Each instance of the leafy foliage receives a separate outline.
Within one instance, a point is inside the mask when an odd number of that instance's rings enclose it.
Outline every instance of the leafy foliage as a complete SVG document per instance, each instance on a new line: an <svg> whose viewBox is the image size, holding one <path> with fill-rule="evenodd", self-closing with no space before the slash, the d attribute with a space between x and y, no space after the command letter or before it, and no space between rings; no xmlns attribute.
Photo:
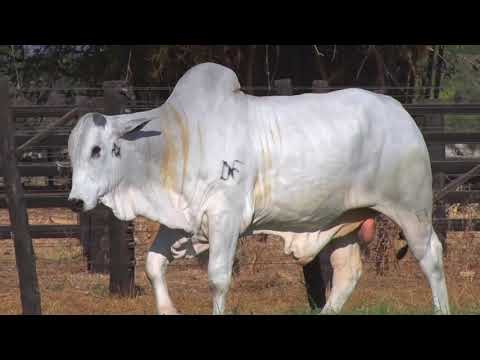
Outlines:
<svg viewBox="0 0 480 360"><path fill-rule="evenodd" d="M446 65L445 67L444 90L441 95L442 100L454 102L480 102L480 45L446 45L445 61Z"/></svg>
<svg viewBox="0 0 480 360"><path fill-rule="evenodd" d="M194 64L211 61L226 65L236 71L243 85L265 86L274 79L291 77L295 86L309 86L314 78L327 80L330 86L417 86L425 84L428 67L428 56L432 50L432 46L420 45L306 45L297 46L279 45L275 46L259 45L242 46L238 45L151 45L147 46L107 45L2 45L0 49L0 72L10 77L13 84L26 88L36 86L54 87L85 86L101 86L102 81L128 78L134 85L173 85L184 72ZM475 45L448 45L445 52L444 81L446 89L442 94L442 99L466 98L475 99L480 97L480 89L477 78L480 65L480 47Z"/></svg>

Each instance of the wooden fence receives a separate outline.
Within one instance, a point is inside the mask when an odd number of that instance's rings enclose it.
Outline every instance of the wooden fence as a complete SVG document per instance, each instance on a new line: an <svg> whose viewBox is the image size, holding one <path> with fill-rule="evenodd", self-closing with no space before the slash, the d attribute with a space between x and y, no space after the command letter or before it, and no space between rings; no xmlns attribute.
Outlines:
<svg viewBox="0 0 480 360"><path fill-rule="evenodd" d="M101 108L94 103L88 102L71 106L10 106L8 96L4 96L0 106L8 115L2 117L2 131L6 131L8 118L12 120L12 128L15 128L15 120L37 118L54 118L38 131L22 129L13 129L17 160L16 168L22 180L34 177L47 178L47 185L23 185L22 201L27 208L71 208L68 198L71 179L70 167L65 167L66 151L64 160L56 158L60 152L52 150L67 147L69 133L75 121L85 113L91 111L101 111L107 114L117 114L123 112L126 101L122 102L117 92L122 86L123 82L105 82L103 103ZM78 238L82 244L87 261L88 270L92 272L110 273L110 292L126 296L134 295L135 261L133 230L133 223L120 221L115 218L110 210L103 206L99 206L91 212L79 214L79 223L74 225L28 225L29 235L33 238L43 239L54 238ZM25 152L40 146L44 146L46 155L39 161L25 161L19 160ZM0 240L13 239L18 229L12 226L0 226ZM7 197L7 189L5 185L2 192L0 188L0 208L12 208L12 204ZM6 178L6 165L4 158L0 162L0 177ZM60 178L68 181L64 185L55 184L55 180Z"/></svg>

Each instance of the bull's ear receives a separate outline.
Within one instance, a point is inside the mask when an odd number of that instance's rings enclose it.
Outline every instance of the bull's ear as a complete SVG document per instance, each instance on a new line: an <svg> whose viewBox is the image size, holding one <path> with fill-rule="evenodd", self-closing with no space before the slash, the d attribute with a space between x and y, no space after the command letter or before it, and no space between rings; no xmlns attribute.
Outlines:
<svg viewBox="0 0 480 360"><path fill-rule="evenodd" d="M127 115L113 116L108 118L108 126L114 136L118 138L123 136L146 124L153 119L149 118L142 117L136 118L129 114Z"/></svg>
<svg viewBox="0 0 480 360"><path fill-rule="evenodd" d="M100 114L101 113L91 112L93 113L89 113L85 114L85 117L90 117L95 125L101 127L105 127L106 123L106 119L104 115Z"/></svg>
<svg viewBox="0 0 480 360"><path fill-rule="evenodd" d="M96 126L98 126L105 127L106 123L106 117L99 113L92 113L91 115L94 122Z"/></svg>

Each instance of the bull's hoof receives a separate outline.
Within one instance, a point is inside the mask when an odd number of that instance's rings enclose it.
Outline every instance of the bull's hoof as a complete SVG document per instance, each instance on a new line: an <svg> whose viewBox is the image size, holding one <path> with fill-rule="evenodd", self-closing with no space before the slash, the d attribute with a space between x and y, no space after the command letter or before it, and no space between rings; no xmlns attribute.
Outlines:
<svg viewBox="0 0 480 360"><path fill-rule="evenodd" d="M158 310L158 314L161 315L183 315L174 308L162 308Z"/></svg>
<svg viewBox="0 0 480 360"><path fill-rule="evenodd" d="M326 308L324 309L319 313L317 314L320 315L338 315L339 313L340 312L334 309L328 308Z"/></svg>

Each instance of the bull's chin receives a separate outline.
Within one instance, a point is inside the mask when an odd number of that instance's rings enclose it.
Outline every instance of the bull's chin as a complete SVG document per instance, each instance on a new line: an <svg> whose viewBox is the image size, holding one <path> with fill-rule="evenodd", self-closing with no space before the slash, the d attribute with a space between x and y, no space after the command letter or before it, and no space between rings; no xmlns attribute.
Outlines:
<svg viewBox="0 0 480 360"><path fill-rule="evenodd" d="M105 195L99 197L99 198L98 202L104 205L109 208L113 208L112 207L111 195L110 197L109 194L105 194Z"/></svg>
<svg viewBox="0 0 480 360"><path fill-rule="evenodd" d="M116 205L115 207L114 204L111 193L109 193L99 198L99 202L101 203L112 210L113 215L118 219L122 221L130 221L135 219L135 214L124 211L120 211L118 210Z"/></svg>
<svg viewBox="0 0 480 360"><path fill-rule="evenodd" d="M85 203L82 210L83 212L87 212L92 210L96 207L97 203L87 204Z"/></svg>

